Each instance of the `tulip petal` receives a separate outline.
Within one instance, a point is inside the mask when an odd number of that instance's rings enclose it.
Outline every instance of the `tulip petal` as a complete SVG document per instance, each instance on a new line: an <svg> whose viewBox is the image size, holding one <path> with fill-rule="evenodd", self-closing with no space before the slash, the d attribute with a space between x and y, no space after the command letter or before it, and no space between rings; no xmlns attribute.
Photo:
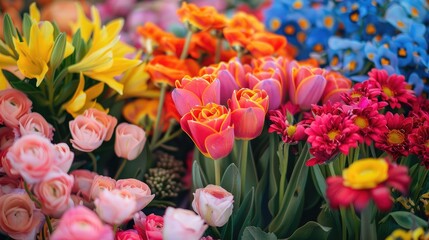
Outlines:
<svg viewBox="0 0 429 240"><path fill-rule="evenodd" d="M259 82L259 83L255 85L253 89L258 89L265 90L267 93L269 97L269 102L268 109L271 110L277 109L280 106L282 98L282 89L281 84L278 80L271 78L272 79L267 79Z"/></svg>
<svg viewBox="0 0 429 240"><path fill-rule="evenodd" d="M181 116L185 115L187 113L191 110L191 108L197 105L202 105L201 101L196 94L192 92L185 89L175 88L172 92L172 98L173 100L177 110Z"/></svg>
<svg viewBox="0 0 429 240"><path fill-rule="evenodd" d="M231 98L232 94L234 90L238 90L240 88L234 78L229 71L225 70L222 70L218 72L218 77L221 83L220 86L220 103L224 105L226 104L228 99Z"/></svg>
<svg viewBox="0 0 429 240"><path fill-rule="evenodd" d="M208 154L212 159L216 160L227 156L232 150L234 143L234 128L232 127L228 127L227 129L221 132L208 136L205 142L205 147L207 150Z"/></svg>
<svg viewBox="0 0 429 240"><path fill-rule="evenodd" d="M326 85L326 80L323 76L319 75L314 75L312 76L307 78L302 81L298 86L296 90L295 101L294 103L299 105L301 109L305 110L309 110L310 109L312 104L316 104L320 99L323 93L324 89Z"/></svg>
<svg viewBox="0 0 429 240"><path fill-rule="evenodd" d="M189 120L188 123L189 128L191 135L190 135L193 141L200 150L205 156L208 152L205 146L205 142L206 140L210 135L217 134L215 130L208 126L203 123L197 122L198 121Z"/></svg>
<svg viewBox="0 0 429 240"><path fill-rule="evenodd" d="M265 115L265 111L260 108L244 108L246 109L241 108L236 110L231 113L231 119L234 126L234 133L236 138L241 139L251 139L255 138L261 134L264 125Z"/></svg>
<svg viewBox="0 0 429 240"><path fill-rule="evenodd" d="M220 104L220 83L219 79L216 79L207 87L206 88L202 94L202 99L203 105L207 104L208 103L213 103Z"/></svg>

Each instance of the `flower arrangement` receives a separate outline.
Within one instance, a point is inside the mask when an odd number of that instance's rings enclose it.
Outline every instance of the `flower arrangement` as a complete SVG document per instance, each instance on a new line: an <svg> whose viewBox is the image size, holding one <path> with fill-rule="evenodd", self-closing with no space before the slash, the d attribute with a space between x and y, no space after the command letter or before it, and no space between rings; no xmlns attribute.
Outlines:
<svg viewBox="0 0 429 240"><path fill-rule="evenodd" d="M427 176L429 164L429 101L421 93L425 89L409 83L412 75L394 67L378 66L359 72L358 83L346 77L353 75L324 64L320 55L307 59L292 39L270 32L277 25L291 34L289 27L268 17L267 27L251 14L236 12L229 17L210 6L201 7L183 1L176 14L186 32L183 38L148 22L142 23L134 33L140 43L134 47L118 39L125 22L116 18L102 24L100 11L112 11L125 17L128 5L112 9L113 0L97 7L75 4L76 19L64 33L56 23L43 19L34 2L23 16L21 28L16 28L11 16L5 13L3 24L3 38L0 42L0 87L0 157L1 161L0 194L0 232L14 239L316 239L396 239L427 238L429 207ZM342 3L320 7L322 3L312 3L313 11L341 9ZM286 10L303 8L305 1L294 1ZM426 70L423 58L417 58L416 69ZM270 13L285 1L274 1ZM399 4L386 5L388 13ZM426 21L418 15L409 21ZM320 31L308 25L308 31ZM352 5L351 9L365 11ZM298 20L297 26L304 27Z"/></svg>

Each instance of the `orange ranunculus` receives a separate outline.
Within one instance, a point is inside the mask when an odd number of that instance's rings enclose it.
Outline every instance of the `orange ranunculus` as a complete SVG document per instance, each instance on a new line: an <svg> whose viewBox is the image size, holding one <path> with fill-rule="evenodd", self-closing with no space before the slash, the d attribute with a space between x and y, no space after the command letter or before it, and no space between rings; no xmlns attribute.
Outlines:
<svg viewBox="0 0 429 240"><path fill-rule="evenodd" d="M248 29L232 28L228 27L223 30L224 37L233 49L237 50L246 49L246 46L250 43L251 35L254 33L250 30Z"/></svg>
<svg viewBox="0 0 429 240"><path fill-rule="evenodd" d="M258 32L251 36L253 37L252 38L250 44L246 47L251 54L255 57L261 57L268 56L279 53L280 51L286 47L287 43L286 38L283 36L272 33L266 32ZM269 46L264 46L265 44Z"/></svg>
<svg viewBox="0 0 429 240"><path fill-rule="evenodd" d="M222 29L227 25L227 21L226 17L218 13L216 9L212 6L200 7L194 4L189 4L183 1L181 8L176 11L181 21L185 23L185 25L189 26L194 32L201 30L218 29Z"/></svg>
<svg viewBox="0 0 429 240"><path fill-rule="evenodd" d="M263 128L266 112L268 111L269 99L268 93L263 90L257 89L252 90L250 89L243 88L233 92L232 98L228 101L228 105L231 110L231 120L234 126L234 133L236 138L241 139L249 140L255 138L261 134Z"/></svg>
<svg viewBox="0 0 429 240"><path fill-rule="evenodd" d="M180 56L183 50L185 42L185 39L183 38L179 38L175 36L164 36L161 40L160 42L159 49L160 50L164 51L166 55L172 55L178 57Z"/></svg>
<svg viewBox="0 0 429 240"><path fill-rule="evenodd" d="M325 103L328 101L334 101L332 102L341 101L341 94L350 90L352 85L352 81L339 73L337 72L331 71L326 74L325 79L326 77L327 83L325 89L322 96L322 102Z"/></svg>
<svg viewBox="0 0 429 240"><path fill-rule="evenodd" d="M187 62L178 58L173 56L160 55L155 57L147 64L147 71L150 75L152 80L156 85L162 82L166 83L171 86L174 86L176 80L180 80L187 75L192 75L187 65Z"/></svg>
<svg viewBox="0 0 429 240"><path fill-rule="evenodd" d="M207 105L195 107L181 118L180 123L182 128L190 137L201 152L205 156L216 160L227 156L232 150L234 142L234 128L231 124L231 112L225 106L212 103L208 103Z"/></svg>
<svg viewBox="0 0 429 240"><path fill-rule="evenodd" d="M189 51L189 53L193 58L198 59L204 54L207 53L211 55L214 55L216 50L216 39L209 32L205 31L201 32L199 32L192 35L191 45Z"/></svg>
<svg viewBox="0 0 429 240"><path fill-rule="evenodd" d="M232 28L244 29L248 29L252 31L253 32L261 32L265 31L265 28L263 23L258 20L255 16L248 14L244 12L237 12L229 22L227 27Z"/></svg>
<svg viewBox="0 0 429 240"><path fill-rule="evenodd" d="M164 52L164 49L160 46L164 38L171 38L176 37L171 33L167 32L163 30L159 27L153 23L149 22L148 22L144 24L144 25L137 28L137 33L141 36L143 41L143 45L147 48L146 50L151 53L152 51Z"/></svg>

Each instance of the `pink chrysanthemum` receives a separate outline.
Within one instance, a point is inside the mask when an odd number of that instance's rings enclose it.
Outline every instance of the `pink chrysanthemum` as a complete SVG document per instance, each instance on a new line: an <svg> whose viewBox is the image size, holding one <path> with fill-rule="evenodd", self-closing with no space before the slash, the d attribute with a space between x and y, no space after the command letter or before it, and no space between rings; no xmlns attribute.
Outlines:
<svg viewBox="0 0 429 240"><path fill-rule="evenodd" d="M408 139L410 143L410 152L418 156L421 161L422 166L423 164L428 170L429 168L429 122L426 122L426 123L415 129L412 132L408 137Z"/></svg>
<svg viewBox="0 0 429 240"><path fill-rule="evenodd" d="M364 159L354 163L347 169L343 171L343 177L329 177L327 180L327 195L331 207L334 208L353 206L356 210L360 211L365 208L370 200L372 199L378 208L382 211L388 211L393 205L390 194L391 194L390 188L392 187L398 190L403 194L407 194L411 179L408 175L408 170L406 167L394 164L382 159ZM354 178L351 183L348 178Z"/></svg>
<svg viewBox="0 0 429 240"><path fill-rule="evenodd" d="M352 119L343 117L338 115L325 114L320 116L316 116L315 120L311 123L310 127L305 130L305 132L308 136L308 141L311 145L310 152L314 157L305 163L308 166L312 166L316 164L324 163L330 160L334 156L340 152L346 155L348 154L351 148L356 148L363 139L358 133L359 127L354 124Z"/></svg>
<svg viewBox="0 0 429 240"><path fill-rule="evenodd" d="M380 149L385 151L392 155L395 161L399 156L409 156L409 145L408 136L411 132L413 128L413 119L409 117L407 118L400 114L392 114L391 112L387 112L385 117L387 124L387 129L381 134L374 136L375 146Z"/></svg>
<svg viewBox="0 0 429 240"><path fill-rule="evenodd" d="M306 136L304 131L305 129L303 124L299 123L297 124L293 124L288 121L288 114L292 116L300 110L297 107L296 109L297 105L289 104L284 104L280 109L276 110L269 111L269 118L272 123L268 130L269 134L274 132L282 136L282 141L286 143L290 143L294 144L301 140L305 139Z"/></svg>
<svg viewBox="0 0 429 240"><path fill-rule="evenodd" d="M386 120L384 116L378 112L378 103L367 102L364 106L362 103L359 107L355 107L353 111L354 116L353 121L355 125L359 127L359 133L364 139L365 145L370 145L372 140L384 133L387 129L386 124Z"/></svg>
<svg viewBox="0 0 429 240"><path fill-rule="evenodd" d="M401 108L401 103L409 105L412 105L416 98L412 90L407 89L407 84L403 75L399 75L395 74L389 75L386 70L372 69L368 74L370 78L368 81L372 83L376 86L381 90L381 99L388 102L391 108L395 109L396 108Z"/></svg>
<svg viewBox="0 0 429 240"><path fill-rule="evenodd" d="M341 96L343 101L347 104L352 105L355 103L359 103L360 102L362 98L366 98L370 100L372 102L378 102L378 96L380 95L381 91L380 89L373 85L373 83L369 81L365 81L361 83L356 83L349 92L345 93Z"/></svg>

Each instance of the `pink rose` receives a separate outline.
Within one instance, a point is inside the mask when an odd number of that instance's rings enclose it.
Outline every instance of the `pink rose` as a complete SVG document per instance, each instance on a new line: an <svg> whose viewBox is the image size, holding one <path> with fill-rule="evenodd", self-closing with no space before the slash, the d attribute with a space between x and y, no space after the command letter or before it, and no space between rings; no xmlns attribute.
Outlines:
<svg viewBox="0 0 429 240"><path fill-rule="evenodd" d="M32 103L28 97L22 92L18 90L11 88L12 89L7 89L0 91L0 123L4 123L7 127L14 128L19 128L19 119L25 114L29 113L32 107Z"/></svg>
<svg viewBox="0 0 429 240"><path fill-rule="evenodd" d="M10 162L6 155L7 155L8 149L4 149L6 150L0 151L0 158L1 162L2 170L5 174L11 178L16 179L20 178L20 174L12 167Z"/></svg>
<svg viewBox="0 0 429 240"><path fill-rule="evenodd" d="M114 224L119 225L132 218L133 215L136 211L136 200L134 196L126 190L121 190L115 189L110 191L105 190L100 192L98 198L94 202L96 208L95 210L100 217L103 221L113 225Z"/></svg>
<svg viewBox="0 0 429 240"><path fill-rule="evenodd" d="M116 240L143 240L140 236L138 232L136 230L130 229L131 230L122 231L118 231L116 234Z"/></svg>
<svg viewBox="0 0 429 240"><path fill-rule="evenodd" d="M53 133L54 129L51 124L48 123L43 116L36 112L32 112L22 116L19 120L19 129L20 133L22 136L30 134L37 134L45 137L49 139L50 140L52 140L54 134Z"/></svg>
<svg viewBox="0 0 429 240"><path fill-rule="evenodd" d="M204 224L204 220L199 216L192 211L185 209L176 208L168 207L165 213L164 218L163 239L188 240L199 240L203 235L208 226Z"/></svg>
<svg viewBox="0 0 429 240"><path fill-rule="evenodd" d="M93 239L114 240L114 235L112 230L109 225L104 225L102 222L94 212L83 206L78 206L73 208L66 211L60 220L59 224L51 236L51 240L71 240L75 239L84 240L95 240Z"/></svg>
<svg viewBox="0 0 429 240"><path fill-rule="evenodd" d="M57 156L53 144L46 138L39 135L32 134L30 135L26 135L18 139L10 148L6 156L14 170L16 170L24 179L27 183L31 184L39 182L50 172L54 164L54 160Z"/></svg>
<svg viewBox="0 0 429 240"><path fill-rule="evenodd" d="M83 116L92 118L96 120L104 126L107 130L107 132L104 141L109 141L111 138L113 134L114 129L117 123L117 119L114 117L104 112L94 108L91 108L86 110L83 114Z"/></svg>
<svg viewBox="0 0 429 240"><path fill-rule="evenodd" d="M0 177L0 196L11 193L12 192L16 189L22 188L22 186L21 181L18 180L10 177L8 176L4 176Z"/></svg>
<svg viewBox="0 0 429 240"><path fill-rule="evenodd" d="M233 209L233 195L221 187L216 185L209 185L204 188L197 189L194 195L194 199L192 205L194 211L202 217L208 225L212 226L221 227L227 223L232 213Z"/></svg>
<svg viewBox="0 0 429 240"><path fill-rule="evenodd" d="M36 208L34 203L23 190L0 196L0 230L15 239L36 239L36 234L40 229L44 219L44 217L40 210Z"/></svg>
<svg viewBox="0 0 429 240"><path fill-rule="evenodd" d="M139 211L145 207L154 199L155 195L156 194L151 195L151 191L148 185L143 182L136 179L122 179L117 181L116 184L116 188L122 190L122 189L126 190L132 194L136 199L136 211Z"/></svg>
<svg viewBox="0 0 429 240"><path fill-rule="evenodd" d="M162 233L164 224L164 220L163 217L155 215L156 214L151 214L147 216L142 212L139 212L134 215L134 222L135 224L133 228L137 230L144 240L162 240L163 238Z"/></svg>
<svg viewBox="0 0 429 240"><path fill-rule="evenodd" d="M127 123L122 123L117 126L116 131L116 136L114 149L117 156L130 160L135 160L142 151L145 145L146 141L146 135L143 129L135 125Z"/></svg>
<svg viewBox="0 0 429 240"><path fill-rule="evenodd" d="M97 173L89 171L90 170L78 169L80 170L75 170L70 173L70 175L74 177L74 184L72 188L72 193L76 194L81 195L88 201L90 200L90 192L93 181L93 180L97 174Z"/></svg>
<svg viewBox="0 0 429 240"><path fill-rule="evenodd" d="M1 127L0 130L0 151L2 151L11 146L13 146L12 145L17 137L16 134L12 128L5 127Z"/></svg>
<svg viewBox="0 0 429 240"><path fill-rule="evenodd" d="M116 181L116 180L106 176L98 175L93 178L93 179L89 192L90 199L94 200L95 199L99 196L100 192L104 191L105 190L111 191L111 190L115 189Z"/></svg>
<svg viewBox="0 0 429 240"><path fill-rule="evenodd" d="M55 159L55 163L57 167L59 167L63 172L67 173L69 170L73 162L74 158L74 153L70 150L69 146L65 143L58 143L60 144L55 144L54 147L57 153L57 158Z"/></svg>
<svg viewBox="0 0 429 240"><path fill-rule="evenodd" d="M49 172L42 182L35 185L33 189L34 193L42 204L42 212L47 215L54 216L52 217L58 218L68 209L73 206L73 202L70 197L73 184L73 177L68 175L62 171L58 167Z"/></svg>
<svg viewBox="0 0 429 240"><path fill-rule="evenodd" d="M101 145L106 137L107 131L108 129L94 118L88 117L80 115L73 120L69 122L69 126L72 137L70 141L75 149L85 152L91 152L101 146Z"/></svg>

